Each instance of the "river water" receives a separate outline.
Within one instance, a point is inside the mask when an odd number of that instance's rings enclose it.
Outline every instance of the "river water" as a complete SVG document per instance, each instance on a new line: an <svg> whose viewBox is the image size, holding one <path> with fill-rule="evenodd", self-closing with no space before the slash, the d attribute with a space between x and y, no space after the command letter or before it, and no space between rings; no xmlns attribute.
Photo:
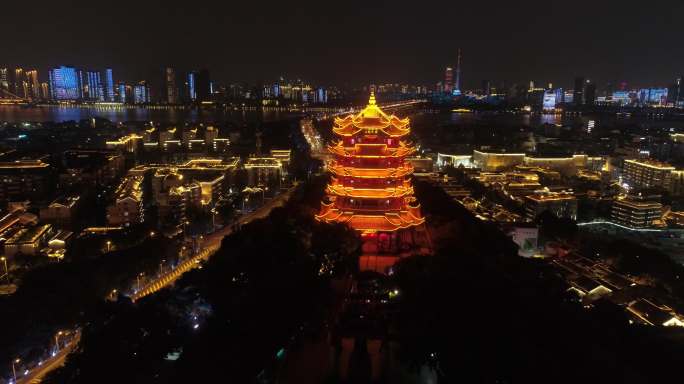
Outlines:
<svg viewBox="0 0 684 384"><path fill-rule="evenodd" d="M25 107L14 105L0 105L0 122L18 123L25 122L53 122L76 121L93 118L102 118L115 122L150 121L170 123L195 122L248 121L275 121L285 119L294 116L294 114L278 110L241 110L217 108L203 109L161 106L143 107L114 105L96 106L35 106Z"/></svg>

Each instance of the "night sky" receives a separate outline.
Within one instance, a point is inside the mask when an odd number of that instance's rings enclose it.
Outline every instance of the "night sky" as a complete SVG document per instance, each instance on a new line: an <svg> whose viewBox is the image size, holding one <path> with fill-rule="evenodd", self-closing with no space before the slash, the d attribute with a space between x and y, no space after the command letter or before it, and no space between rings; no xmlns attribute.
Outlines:
<svg viewBox="0 0 684 384"><path fill-rule="evenodd" d="M208 67L214 79L222 82L275 80L278 76L299 77L322 84L358 85L373 82L405 82L432 85L442 79L444 66L455 64L457 48L464 50L463 77L466 88L478 86L483 78L494 81L554 83L567 88L577 74L595 79L600 87L608 81L627 81L633 86L667 85L684 72L684 2L677 0L639 2L640 6L630 6L628 1L598 0L548 1L365 1L184 1L51 1L35 0L31 2L3 1L0 10L3 37L0 44L0 65L38 67L43 78L49 66L68 64L83 68L113 67L116 78L130 81L146 79L168 64L182 69Z"/></svg>

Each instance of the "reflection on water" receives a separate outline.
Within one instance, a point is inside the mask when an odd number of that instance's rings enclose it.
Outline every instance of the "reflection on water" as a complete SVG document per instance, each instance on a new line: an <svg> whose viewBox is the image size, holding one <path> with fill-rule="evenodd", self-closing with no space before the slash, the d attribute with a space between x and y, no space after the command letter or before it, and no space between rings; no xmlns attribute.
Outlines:
<svg viewBox="0 0 684 384"><path fill-rule="evenodd" d="M485 113L451 113L449 118L452 123L471 123L481 121L490 121L503 124L515 124L525 126L531 126L548 123L549 124L566 124L585 121L587 119L580 116L565 116L558 114L533 114L493 113L483 112Z"/></svg>
<svg viewBox="0 0 684 384"><path fill-rule="evenodd" d="M77 121L94 117L107 119L113 122L140 121L175 122L183 122L187 121L194 122L243 121L273 121L291 117L290 113L274 110L261 111L251 110L246 111L220 108L212 109L179 108L173 107L159 107L109 106L46 106L24 107L13 105L0 105L0 121L14 122L50 122Z"/></svg>
<svg viewBox="0 0 684 384"><path fill-rule="evenodd" d="M680 119L674 119L660 118L652 116L641 116L621 117L615 114L597 114L593 115L571 114L523 114L495 112L457 113L454 112L447 115L436 115L438 121L447 121L452 124L464 124L464 125L484 122L496 124L503 126L519 126L534 127L546 124L557 124L569 126L582 125L586 125L590 120L594 120L599 126L616 126L634 124L645 124L651 127L684 128L684 122ZM424 117L429 119L429 115Z"/></svg>

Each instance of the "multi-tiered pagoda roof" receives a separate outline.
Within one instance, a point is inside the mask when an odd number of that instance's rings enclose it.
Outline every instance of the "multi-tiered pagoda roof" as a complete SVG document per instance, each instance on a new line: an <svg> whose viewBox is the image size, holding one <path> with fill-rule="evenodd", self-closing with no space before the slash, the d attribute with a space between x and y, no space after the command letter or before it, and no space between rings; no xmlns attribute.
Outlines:
<svg viewBox="0 0 684 384"><path fill-rule="evenodd" d="M409 118L402 119L385 113L377 106L375 98L372 93L368 105L358 113L335 119L333 131L340 139L327 147L335 159L327 166L333 177L326 190L327 198L322 204L321 213L315 217L320 221L348 223L352 228L366 233L395 231L419 225L424 222L409 179L414 168L404 159L415 151L415 147L409 142L402 139L410 133Z"/></svg>

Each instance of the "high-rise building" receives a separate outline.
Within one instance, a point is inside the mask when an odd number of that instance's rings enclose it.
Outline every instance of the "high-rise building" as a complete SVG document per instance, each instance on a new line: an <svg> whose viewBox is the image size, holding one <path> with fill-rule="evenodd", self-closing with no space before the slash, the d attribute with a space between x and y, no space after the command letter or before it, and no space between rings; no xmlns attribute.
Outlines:
<svg viewBox="0 0 684 384"><path fill-rule="evenodd" d="M33 99L39 99L42 97L40 96L41 90L40 83L38 77L38 71L35 69L26 72L27 84L27 88L26 97Z"/></svg>
<svg viewBox="0 0 684 384"><path fill-rule="evenodd" d="M76 70L72 67L61 66L50 70L49 73L49 81L51 98L55 100L76 100L81 98L79 79Z"/></svg>
<svg viewBox="0 0 684 384"><path fill-rule="evenodd" d="M577 77L574 82L573 103L576 105L583 105L584 103L584 95L585 79L582 77Z"/></svg>
<svg viewBox="0 0 684 384"><path fill-rule="evenodd" d="M622 178L623 182L629 189L638 188L649 188L658 187L667 190L670 188L672 172L676 169L669 164L647 159L630 159L624 161L623 165Z"/></svg>
<svg viewBox="0 0 684 384"><path fill-rule="evenodd" d="M668 97L668 88L648 88L646 89L640 89L638 95L639 100L640 104L651 105L666 105Z"/></svg>
<svg viewBox="0 0 684 384"><path fill-rule="evenodd" d="M98 71L85 71L85 83L82 84L84 97L92 101L104 101L104 95L100 72Z"/></svg>
<svg viewBox="0 0 684 384"><path fill-rule="evenodd" d="M681 105L684 100L684 95L682 94L683 88L682 81L682 77L678 77L675 81L670 87L668 91L668 103L676 107Z"/></svg>
<svg viewBox="0 0 684 384"><path fill-rule="evenodd" d="M574 102L574 91L572 90L566 90L563 94L563 102L567 104L573 104Z"/></svg>
<svg viewBox="0 0 684 384"><path fill-rule="evenodd" d="M624 198L619 199L614 202L612 207L611 218L613 222L633 228L647 228L653 226L654 222L661 219L663 213L661 203L654 201L649 201L643 198L639 195L630 195Z"/></svg>
<svg viewBox="0 0 684 384"><path fill-rule="evenodd" d="M318 87L315 92L314 95L314 103L323 104L327 103L328 98L326 89L322 87Z"/></svg>
<svg viewBox="0 0 684 384"><path fill-rule="evenodd" d="M210 101L211 99L211 83L208 69L202 69L197 73L196 82L196 93L197 101L201 102Z"/></svg>
<svg viewBox="0 0 684 384"><path fill-rule="evenodd" d="M453 92L456 96L461 94L461 51L459 47L457 58L457 64L456 68L455 81L454 85Z"/></svg>
<svg viewBox="0 0 684 384"><path fill-rule="evenodd" d="M11 91L18 97L23 98L27 97L24 91L24 87L23 83L24 79L24 72L22 68L16 68L14 72L13 87Z"/></svg>
<svg viewBox="0 0 684 384"><path fill-rule="evenodd" d="M197 100L197 73L196 71L192 71L188 73L187 80L187 93L189 100L189 101L193 102Z"/></svg>
<svg viewBox="0 0 684 384"><path fill-rule="evenodd" d="M114 102L115 100L115 91L113 77L113 73L112 69L108 68L105 71L105 98L107 102Z"/></svg>
<svg viewBox="0 0 684 384"><path fill-rule="evenodd" d="M596 100L596 84L590 80L586 80L584 88L584 100L583 104L588 105L594 105Z"/></svg>
<svg viewBox="0 0 684 384"><path fill-rule="evenodd" d="M136 85L134 86L133 93L133 102L136 104L140 104L149 103L151 100L150 90L148 85L145 81L141 81Z"/></svg>
<svg viewBox="0 0 684 384"><path fill-rule="evenodd" d="M394 244L400 243L404 237L404 231L425 222L413 193L410 177L414 168L407 163L406 157L415 151L415 147L401 139L410 133L409 118L403 119L384 113L376 104L375 95L371 93L369 103L360 113L349 115L344 118L335 118L333 132L341 139L328 148L335 159L328 168L333 175L332 180L326 190L327 196L316 219L320 221L345 223L362 234L367 240L376 239L378 248L392 248Z"/></svg>
<svg viewBox="0 0 684 384"><path fill-rule="evenodd" d="M445 71L444 92L447 93L451 94L453 91L453 71L452 67L446 67Z"/></svg>
<svg viewBox="0 0 684 384"><path fill-rule="evenodd" d="M167 103L172 104L177 104L179 100L178 99L178 89L176 83L176 74L174 69L168 66L165 71L166 99Z"/></svg>
<svg viewBox="0 0 684 384"><path fill-rule="evenodd" d="M50 97L49 86L47 82L42 82L41 85L41 98L45 100L50 99Z"/></svg>
<svg viewBox="0 0 684 384"><path fill-rule="evenodd" d="M558 102L557 96L557 92L553 90L548 90L544 92L543 98L543 102L542 104L543 110L548 112L555 111L556 106Z"/></svg>
<svg viewBox="0 0 684 384"><path fill-rule="evenodd" d="M126 103L128 100L128 94L126 84L122 82L120 82L117 86L118 91L117 93L118 101L121 103Z"/></svg>
<svg viewBox="0 0 684 384"><path fill-rule="evenodd" d="M0 68L0 98L5 98L9 97L8 91L9 92L10 91L9 74L8 76L9 71L8 68Z"/></svg>

